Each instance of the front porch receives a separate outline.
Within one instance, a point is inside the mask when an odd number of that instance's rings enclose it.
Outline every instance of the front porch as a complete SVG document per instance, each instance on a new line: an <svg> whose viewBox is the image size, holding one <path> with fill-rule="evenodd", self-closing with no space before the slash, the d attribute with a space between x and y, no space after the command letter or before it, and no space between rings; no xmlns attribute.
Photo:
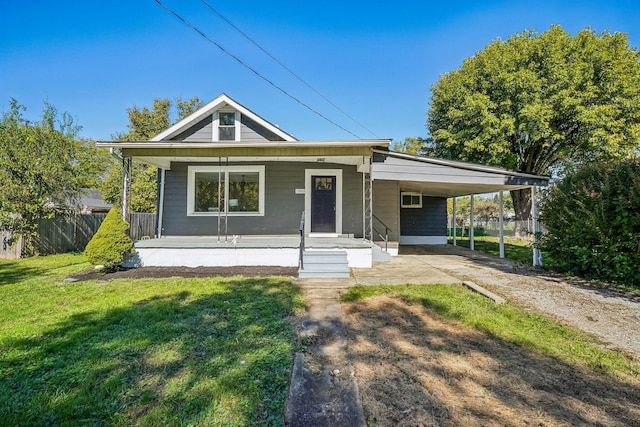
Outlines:
<svg viewBox="0 0 640 427"><path fill-rule="evenodd" d="M135 252L125 266L129 267L160 266L183 266L188 267L211 266L272 266L295 267L299 266L300 252L300 235L231 235L226 238L213 236L171 236L135 241ZM349 268L370 268L373 262L387 260L386 253L378 246L366 240L346 236L318 237L312 235L305 237L304 252L328 252L345 253Z"/></svg>

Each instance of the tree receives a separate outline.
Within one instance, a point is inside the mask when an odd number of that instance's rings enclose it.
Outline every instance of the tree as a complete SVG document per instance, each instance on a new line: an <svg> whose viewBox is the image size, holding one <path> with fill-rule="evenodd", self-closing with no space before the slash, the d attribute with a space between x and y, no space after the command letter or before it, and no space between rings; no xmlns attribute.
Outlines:
<svg viewBox="0 0 640 427"><path fill-rule="evenodd" d="M172 123L172 102L168 99L154 99L152 108L134 106L127 110L129 118L128 132L114 134L113 139L123 141L143 141L148 140L168 128ZM137 163L133 163L131 174L131 190L130 210L134 212L155 212L157 199L157 167L150 165ZM105 200L121 206L122 192L122 165L114 160L101 187ZM178 97L175 102L175 111L176 121L189 115L203 105L197 96L185 101Z"/></svg>
<svg viewBox="0 0 640 427"><path fill-rule="evenodd" d="M487 164L532 173L561 175L575 166L591 160L618 158L636 149L640 140L640 56L637 50L630 47L625 33L597 33L588 28L572 36L557 25L540 34L528 30L505 40L496 40L472 57L465 60L461 68L443 75L433 87L427 126L433 139L432 149L440 157ZM530 209L530 190L511 191L516 219L526 219Z"/></svg>
<svg viewBox="0 0 640 427"><path fill-rule="evenodd" d="M113 207L109 212L95 234L87 245L84 252L89 262L97 266L100 265L107 270L113 270L122 264L125 259L133 250L133 244L131 239L128 234L129 224L122 219L121 210L117 207Z"/></svg>
<svg viewBox="0 0 640 427"><path fill-rule="evenodd" d="M423 154L424 149L426 141L421 137L406 137L403 142L395 142L392 148L395 151L410 154L420 155Z"/></svg>
<svg viewBox="0 0 640 427"><path fill-rule="evenodd" d="M32 252L38 221L69 210L77 197L79 188L97 180L97 176L104 167L104 153L97 149L92 141L78 139L77 134L80 128L68 113L59 114L54 106L45 102L41 120L34 122L26 119L23 115L27 108L12 98L9 110L0 117L0 229L23 237L25 252ZM98 171L93 171L87 166L94 165Z"/></svg>

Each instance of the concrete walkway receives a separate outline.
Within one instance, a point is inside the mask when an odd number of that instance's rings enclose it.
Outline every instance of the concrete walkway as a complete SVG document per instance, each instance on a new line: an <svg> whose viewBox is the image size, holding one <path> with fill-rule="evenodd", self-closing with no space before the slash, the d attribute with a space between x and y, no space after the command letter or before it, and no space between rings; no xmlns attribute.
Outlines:
<svg viewBox="0 0 640 427"><path fill-rule="evenodd" d="M296 284L302 288L307 304L307 313L302 323L302 338L307 341L309 351L303 354L299 352L295 358L287 407L287 426L343 426L354 427L366 425L352 366L346 356L347 332L341 312L340 297L350 286L361 285L420 283L460 283L461 281L431 266L415 263L410 258L394 257L390 263L379 263L368 269L352 269L352 277L348 279L297 279Z"/></svg>

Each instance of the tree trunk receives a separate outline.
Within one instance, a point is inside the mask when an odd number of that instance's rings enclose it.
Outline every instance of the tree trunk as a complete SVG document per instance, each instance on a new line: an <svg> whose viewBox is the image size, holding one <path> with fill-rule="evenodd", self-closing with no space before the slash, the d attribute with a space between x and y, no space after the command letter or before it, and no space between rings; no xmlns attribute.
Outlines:
<svg viewBox="0 0 640 427"><path fill-rule="evenodd" d="M510 191L513 203L515 214L515 237L526 237L529 231L527 225L530 218L531 208L531 188L525 188L527 189L515 190Z"/></svg>

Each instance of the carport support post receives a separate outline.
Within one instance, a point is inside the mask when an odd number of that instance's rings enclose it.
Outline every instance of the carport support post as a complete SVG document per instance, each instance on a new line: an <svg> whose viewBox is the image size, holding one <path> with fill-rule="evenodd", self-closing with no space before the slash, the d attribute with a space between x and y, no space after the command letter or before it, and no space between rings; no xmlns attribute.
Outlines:
<svg viewBox="0 0 640 427"><path fill-rule="evenodd" d="M457 200L456 197L453 197L453 225L452 223L453 230L453 234L452 232L453 238L453 246L457 246L457 203L456 205Z"/></svg>
<svg viewBox="0 0 640 427"><path fill-rule="evenodd" d="M531 190L531 215L532 219L533 239L533 266L538 266L542 265L540 251L538 247L538 234L539 230L538 213L538 207L536 201L536 187L532 185Z"/></svg>
<svg viewBox="0 0 640 427"><path fill-rule="evenodd" d="M503 221L504 211L504 204L503 191L500 191L499 194L499 252L500 259L505 257L504 248L504 225Z"/></svg>
<svg viewBox="0 0 640 427"><path fill-rule="evenodd" d="M470 250L474 251L474 194L470 194L470 225L469 232Z"/></svg>

